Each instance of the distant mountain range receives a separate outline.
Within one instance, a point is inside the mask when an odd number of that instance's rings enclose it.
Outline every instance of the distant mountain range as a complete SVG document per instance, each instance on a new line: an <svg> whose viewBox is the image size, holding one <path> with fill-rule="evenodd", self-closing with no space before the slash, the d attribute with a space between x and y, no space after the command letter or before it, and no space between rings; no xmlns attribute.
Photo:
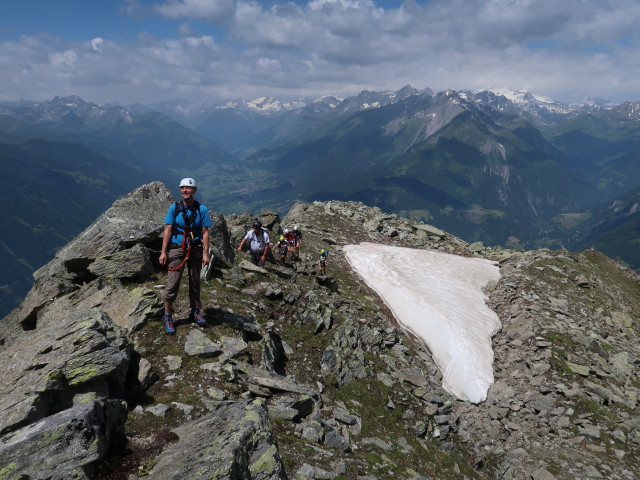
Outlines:
<svg viewBox="0 0 640 480"><path fill-rule="evenodd" d="M273 98L228 101L218 104L173 102L144 106L95 105L76 97L58 97L46 102L19 102L0 104L0 160L3 204L13 206L2 218L3 235L0 244L0 300L13 306L31 282L30 273L51 258L56 249L75 236L113 200L138 185L159 179L173 186L181 176L195 176L200 183L199 197L214 210L227 214L270 209L284 212L295 202L334 199L360 201L403 216L425 220L466 240L522 248L562 246L571 249L596 248L638 270L640 161L640 102L611 105L601 101L570 106L523 91L492 89L475 92L418 90L408 86L394 92L366 92L344 99L329 96L318 99L283 102Z"/></svg>
<svg viewBox="0 0 640 480"><path fill-rule="evenodd" d="M39 103L22 103L0 106L0 202L5 208L0 220L0 227L3 233L0 240L0 318L23 298L33 282L32 273L52 258L55 252L80 232L116 199L142 184L158 179L173 186L181 176L206 171L208 175L216 176L226 169L232 171L237 160L213 142L157 111L136 115L128 109L116 106L102 107L72 96Z"/></svg>

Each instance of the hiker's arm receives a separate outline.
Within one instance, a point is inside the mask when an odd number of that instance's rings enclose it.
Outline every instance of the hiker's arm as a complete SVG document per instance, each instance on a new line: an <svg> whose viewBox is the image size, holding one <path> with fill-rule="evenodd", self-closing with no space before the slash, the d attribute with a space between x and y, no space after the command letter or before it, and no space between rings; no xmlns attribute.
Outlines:
<svg viewBox="0 0 640 480"><path fill-rule="evenodd" d="M203 248L203 255L202 264L204 265L208 265L210 261L209 251L210 239L209 229L207 228L203 228L202 236Z"/></svg>
<svg viewBox="0 0 640 480"><path fill-rule="evenodd" d="M167 263L168 249L170 241L172 234L172 225L166 223L164 231L161 251L159 259L159 263L162 265L166 265Z"/></svg>
<svg viewBox="0 0 640 480"><path fill-rule="evenodd" d="M240 252L242 251L246 241L246 237L243 237L243 238L240 244L237 248L237 251Z"/></svg>
<svg viewBox="0 0 640 480"><path fill-rule="evenodd" d="M270 246L269 243L266 243L265 246L261 260L264 262L265 262L270 250Z"/></svg>

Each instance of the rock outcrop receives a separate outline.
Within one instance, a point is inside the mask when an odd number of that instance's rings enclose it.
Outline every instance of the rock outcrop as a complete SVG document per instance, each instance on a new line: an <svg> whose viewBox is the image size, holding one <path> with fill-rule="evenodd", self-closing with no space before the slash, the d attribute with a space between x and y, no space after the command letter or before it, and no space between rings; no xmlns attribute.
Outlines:
<svg viewBox="0 0 640 480"><path fill-rule="evenodd" d="M212 265L202 272L205 328L190 323L187 293L183 287L175 304L176 336L165 336L159 321L160 293L166 275L157 263L166 208L174 200L163 184L155 183L140 188L118 202L36 274L34 286L21 306L0 322L0 359L6 367L0 385L0 478L254 478L377 478L560 479L591 478L634 479L640 475L639 344L640 283L638 276L597 252L519 251L471 245L434 227L392 215L358 203L328 202L295 205L285 217L269 211L257 215L274 237L297 223L305 236L299 259L256 267L233 250L255 217L249 214L224 216L212 212ZM441 388L441 375L428 350L397 324L387 307L349 267L342 253L342 246L364 241L498 260L502 279L486 291L490 307L499 315L503 328L493 337L495 382L485 402L476 405L457 400ZM330 250L326 275L318 272L318 249Z"/></svg>
<svg viewBox="0 0 640 480"><path fill-rule="evenodd" d="M146 478L162 480L172 478L190 479L201 478L215 479L248 478L259 480L287 478L283 464L271 428L266 406L262 398L251 401L235 402L228 401L218 402L209 414L179 427L173 430L181 439L163 451L161 458Z"/></svg>

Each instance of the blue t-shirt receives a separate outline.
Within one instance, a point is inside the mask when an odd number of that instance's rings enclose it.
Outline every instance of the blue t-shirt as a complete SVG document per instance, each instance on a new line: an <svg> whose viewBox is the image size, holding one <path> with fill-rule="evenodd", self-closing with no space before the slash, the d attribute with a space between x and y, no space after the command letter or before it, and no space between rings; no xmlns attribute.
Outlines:
<svg viewBox="0 0 640 480"><path fill-rule="evenodd" d="M190 226L194 229L194 236L196 240L202 240L202 228L213 226L206 206L200 204L198 209L186 209L186 213L189 219ZM183 240L183 236L182 232L185 225L185 220L182 211L175 215L175 209L176 205L174 202L170 207L165 218L164 224L174 225L174 218L175 220L175 225L179 228L174 228L171 240L172 243L181 244ZM184 203L180 202L183 209L184 207Z"/></svg>

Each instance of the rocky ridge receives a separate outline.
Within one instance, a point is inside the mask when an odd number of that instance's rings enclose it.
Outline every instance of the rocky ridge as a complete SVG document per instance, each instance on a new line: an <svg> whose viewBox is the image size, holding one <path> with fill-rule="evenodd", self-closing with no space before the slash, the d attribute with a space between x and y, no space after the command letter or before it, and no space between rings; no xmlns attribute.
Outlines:
<svg viewBox="0 0 640 480"><path fill-rule="evenodd" d="M243 478L330 478L553 479L595 478L634 479L640 474L640 429L638 395L640 284L638 276L597 252L519 251L473 246L434 227L391 215L358 203L330 202L295 205L284 218L269 211L257 215L274 235L298 223L306 239L299 260L268 263L265 269L253 266L246 255L232 251L255 216L248 214L223 217L213 212L212 247L214 264L203 272L203 297L208 324L203 328L187 322L186 292L182 290L176 305L177 335L165 336L159 323L160 293L165 277L157 262L163 218L173 197L163 184L144 185L118 201L35 275L35 284L20 307L1 320L0 355L7 367L0 383L0 478ZM368 241L498 260L502 279L486 293L503 326L493 339L495 380L486 402L476 405L459 401L440 388L441 375L425 347L400 328L384 304L350 269L341 252L342 245ZM315 264L319 248L330 249L328 274L320 275Z"/></svg>

